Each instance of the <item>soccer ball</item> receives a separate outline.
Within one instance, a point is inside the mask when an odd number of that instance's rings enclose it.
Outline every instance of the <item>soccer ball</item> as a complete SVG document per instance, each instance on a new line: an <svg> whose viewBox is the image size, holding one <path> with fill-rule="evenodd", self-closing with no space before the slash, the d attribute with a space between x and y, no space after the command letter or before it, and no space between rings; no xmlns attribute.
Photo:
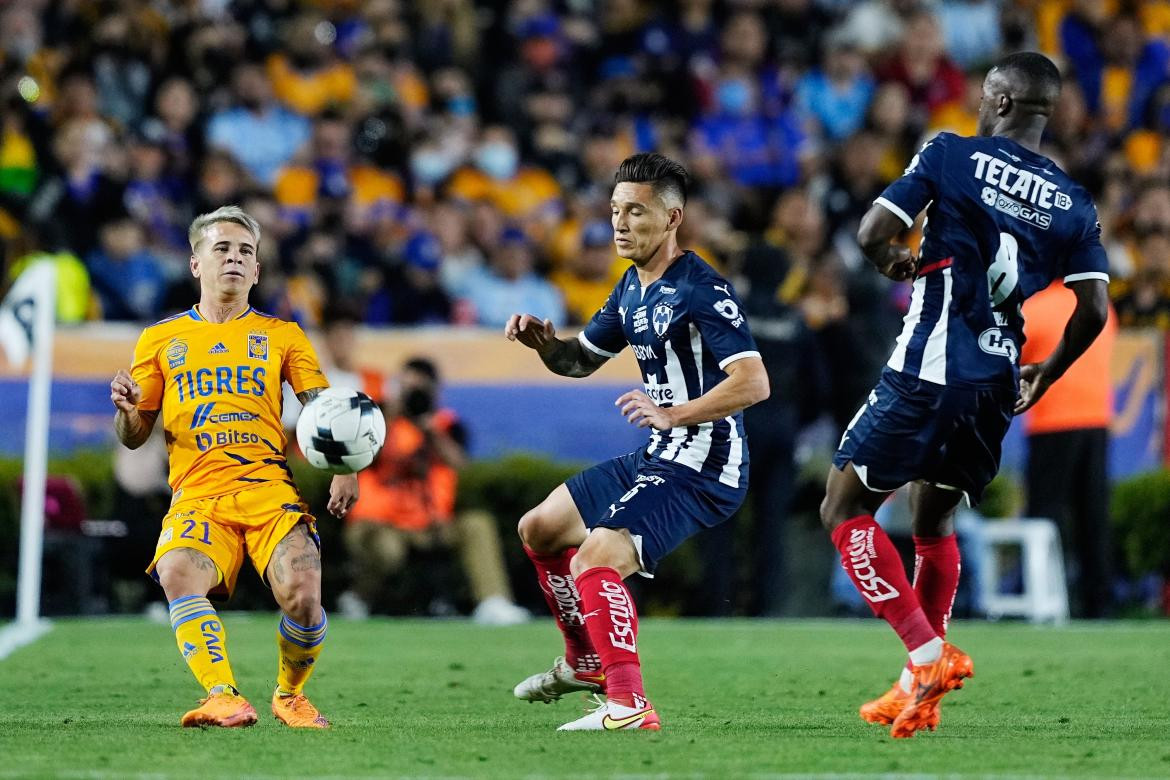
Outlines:
<svg viewBox="0 0 1170 780"><path fill-rule="evenodd" d="M304 407L297 422L297 438L301 451L312 466L337 474L353 473L370 466L385 442L386 426L382 411L366 394L352 389L328 387Z"/></svg>

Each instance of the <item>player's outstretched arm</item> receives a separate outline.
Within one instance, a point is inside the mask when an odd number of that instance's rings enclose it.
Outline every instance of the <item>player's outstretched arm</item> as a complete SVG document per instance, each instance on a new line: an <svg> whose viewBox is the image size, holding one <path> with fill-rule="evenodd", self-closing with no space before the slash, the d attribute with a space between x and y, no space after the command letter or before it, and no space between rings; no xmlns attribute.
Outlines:
<svg viewBox="0 0 1170 780"><path fill-rule="evenodd" d="M1066 325L1062 339L1047 359L1040 363L1024 365L1020 369L1020 395L1015 407L1015 414L1021 414L1037 402L1051 384L1061 377L1067 370L1090 346L1105 326L1108 315L1108 296L1107 283L1100 279L1087 279L1069 284L1077 299L1076 306Z"/></svg>
<svg viewBox="0 0 1170 780"><path fill-rule="evenodd" d="M137 404L141 401L142 391L139 385L133 380L128 371L120 368L111 382L111 400L116 409L115 424L115 432L122 444L131 449L135 449L142 445L149 437L158 414L158 410L147 411L138 409Z"/></svg>
<svg viewBox="0 0 1170 780"><path fill-rule="evenodd" d="M505 337L512 341L517 341L537 352L548 369L559 375L571 377L583 377L591 375L608 359L585 348L577 338L560 339L555 336L555 328L550 320L543 320L528 314L515 314L510 317L505 329Z"/></svg>
<svg viewBox="0 0 1170 780"><path fill-rule="evenodd" d="M882 204L873 204L864 216L860 224L857 238L862 251L870 262L884 275L896 281L901 281L912 278L917 268L917 260L907 247L890 243L905 229L905 222Z"/></svg>
<svg viewBox="0 0 1170 780"><path fill-rule="evenodd" d="M700 397L673 407L660 407L641 390L633 390L619 397L615 403L629 422L639 427L653 427L659 430L667 430L673 427L695 425L728 417L770 396L770 386L765 366L760 357L746 357L726 365L728 378Z"/></svg>

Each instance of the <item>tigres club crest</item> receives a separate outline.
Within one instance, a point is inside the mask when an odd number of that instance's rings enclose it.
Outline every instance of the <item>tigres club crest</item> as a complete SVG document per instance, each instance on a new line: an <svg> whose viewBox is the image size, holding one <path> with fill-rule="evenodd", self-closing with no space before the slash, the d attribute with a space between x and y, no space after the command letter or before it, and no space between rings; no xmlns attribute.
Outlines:
<svg viewBox="0 0 1170 780"><path fill-rule="evenodd" d="M665 336L671 322L673 315L673 310L671 306L664 304L660 304L654 307L652 320L654 332L661 338Z"/></svg>
<svg viewBox="0 0 1170 780"><path fill-rule="evenodd" d="M248 352L249 358L262 361L268 360L268 333L261 331L254 331L249 333L248 338Z"/></svg>

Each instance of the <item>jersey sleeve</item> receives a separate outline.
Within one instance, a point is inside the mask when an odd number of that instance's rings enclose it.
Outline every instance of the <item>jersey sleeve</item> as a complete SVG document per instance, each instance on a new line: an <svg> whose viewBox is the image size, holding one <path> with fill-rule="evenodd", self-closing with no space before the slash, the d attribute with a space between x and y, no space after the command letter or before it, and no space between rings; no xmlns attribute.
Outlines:
<svg viewBox="0 0 1170 780"><path fill-rule="evenodd" d="M144 411L156 411L161 409L165 387L165 377L159 363L159 346L158 339L151 336L148 331L142 334L136 344L131 372L131 377L139 386L142 392L141 398L138 404L138 409Z"/></svg>
<svg viewBox="0 0 1170 780"><path fill-rule="evenodd" d="M715 277L698 281L693 289L690 304L690 314L708 351L715 357L721 370L737 360L760 355L749 328L742 303L730 283Z"/></svg>
<svg viewBox="0 0 1170 780"><path fill-rule="evenodd" d="M1088 206L1083 228L1071 244L1063 268L1064 282L1068 283L1092 279L1097 279L1108 282L1109 280L1107 256L1100 240L1101 231L1095 207Z"/></svg>
<svg viewBox="0 0 1170 780"><path fill-rule="evenodd" d="M625 275L611 292L602 308L596 312L584 329L578 335L578 339L587 350L606 358L615 358L628 344L623 328L622 317L619 306L619 294L625 283Z"/></svg>
<svg viewBox="0 0 1170 780"><path fill-rule="evenodd" d="M282 369L282 379L288 383L296 394L312 389L329 387L329 383L321 369L313 347L300 327L294 323L289 323L290 342L285 354Z"/></svg>
<svg viewBox="0 0 1170 780"><path fill-rule="evenodd" d="M911 227L917 215L938 195L944 164L948 134L940 133L925 144L911 160L902 177L890 184L874 202L886 208L900 218L907 227Z"/></svg>

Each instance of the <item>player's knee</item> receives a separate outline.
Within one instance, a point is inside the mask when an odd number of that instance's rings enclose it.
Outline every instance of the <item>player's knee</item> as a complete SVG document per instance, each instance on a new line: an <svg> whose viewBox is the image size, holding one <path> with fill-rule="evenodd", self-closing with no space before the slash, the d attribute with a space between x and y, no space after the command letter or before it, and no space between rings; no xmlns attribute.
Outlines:
<svg viewBox="0 0 1170 780"><path fill-rule="evenodd" d="M570 571L575 578L589 569L603 567L615 569L624 577L635 571L639 568L636 554L632 544L624 534L606 529L597 529L586 541L570 561Z"/></svg>
<svg viewBox="0 0 1170 780"><path fill-rule="evenodd" d="M291 591L283 601L282 608L290 619L302 626L312 626L320 623L322 611L319 584L305 582Z"/></svg>
<svg viewBox="0 0 1170 780"><path fill-rule="evenodd" d="M821 502L819 512L822 525L827 531L831 532L846 519L842 512L838 502L834 501L831 496L828 496Z"/></svg>
<svg viewBox="0 0 1170 780"><path fill-rule="evenodd" d="M560 535L555 523L544 510L542 506L538 506L525 514L518 523L518 533L524 545L530 549L540 553L553 552L557 539Z"/></svg>
<svg viewBox="0 0 1170 780"><path fill-rule="evenodd" d="M207 569L197 567L193 562L193 556L186 550L172 550L161 557L155 567L155 572L169 602L187 595L205 595L215 583L210 581Z"/></svg>

